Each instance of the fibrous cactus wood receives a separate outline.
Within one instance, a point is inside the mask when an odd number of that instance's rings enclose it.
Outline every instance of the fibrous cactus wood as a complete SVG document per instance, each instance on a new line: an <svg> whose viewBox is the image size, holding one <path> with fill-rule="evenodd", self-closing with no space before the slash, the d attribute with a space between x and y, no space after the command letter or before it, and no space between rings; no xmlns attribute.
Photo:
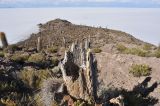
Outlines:
<svg viewBox="0 0 160 106"><path fill-rule="evenodd" d="M82 42L79 46L77 43L73 43L70 49L71 50L66 51L65 54L64 59L60 64L61 69L63 77L63 79L67 88L69 94L74 97L78 99L82 99L87 101L92 99L93 101L97 97L97 93L96 89L97 85L96 76L96 69L94 63L94 59L88 44L89 44L87 39L85 43L86 44L82 44Z"/></svg>

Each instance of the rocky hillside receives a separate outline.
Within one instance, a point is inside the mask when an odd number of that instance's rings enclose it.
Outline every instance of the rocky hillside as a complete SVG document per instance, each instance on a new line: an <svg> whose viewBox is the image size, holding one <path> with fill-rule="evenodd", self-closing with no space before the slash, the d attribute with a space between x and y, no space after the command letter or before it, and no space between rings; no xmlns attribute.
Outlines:
<svg viewBox="0 0 160 106"><path fill-rule="evenodd" d="M24 46L27 47L35 47L35 46L37 42L37 37L41 36L43 40L42 43L44 48L47 46L55 45L60 46L62 46L64 42L64 38L65 40L67 45L71 44L72 42L76 40L81 41L88 37L90 37L92 42L91 41L91 46L96 47L102 46L106 44L113 43L119 43L121 42L129 44L143 45L147 43L137 39L131 35L121 31L113 30L105 28L99 28L87 26L79 25L72 24L72 23L65 20L57 19L56 19L43 24L39 24L39 32L31 35L30 38L24 41L19 43L19 44Z"/></svg>
<svg viewBox="0 0 160 106"><path fill-rule="evenodd" d="M14 45L9 45L7 44L0 49L0 105L14 106L18 105L45 106L152 106L154 105L159 106L160 94L160 88L159 84L160 79L159 75L160 71L159 69L160 63L160 48L137 39L131 35L124 32L105 28L99 28L72 24L72 23L65 20L56 19L43 24L39 24L39 32L32 35L27 39ZM8 41L3 39L6 38L4 33L1 33L1 40L6 42Z"/></svg>

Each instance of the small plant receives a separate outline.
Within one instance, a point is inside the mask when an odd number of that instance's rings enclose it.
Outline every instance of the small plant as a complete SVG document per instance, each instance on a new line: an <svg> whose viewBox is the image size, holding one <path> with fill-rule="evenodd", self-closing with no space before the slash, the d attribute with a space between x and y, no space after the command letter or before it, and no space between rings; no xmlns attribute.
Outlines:
<svg viewBox="0 0 160 106"><path fill-rule="evenodd" d="M2 52L0 52L0 57L4 57L4 53Z"/></svg>
<svg viewBox="0 0 160 106"><path fill-rule="evenodd" d="M37 53L36 54L32 54L28 59L28 63L29 62L40 64L44 63L45 59L45 56L43 54Z"/></svg>
<svg viewBox="0 0 160 106"><path fill-rule="evenodd" d="M99 48L94 48L93 51L93 53L99 53L103 51Z"/></svg>
<svg viewBox="0 0 160 106"><path fill-rule="evenodd" d="M150 75L151 73L151 69L148 65L144 64L139 64L141 65L135 64L134 63L131 67L129 72L133 74L133 76L137 77L146 76Z"/></svg>
<svg viewBox="0 0 160 106"><path fill-rule="evenodd" d="M57 53L58 51L58 47L53 46L53 47L48 48L47 51L49 53Z"/></svg>
<svg viewBox="0 0 160 106"><path fill-rule="evenodd" d="M126 47L125 46L121 44L117 44L116 47L118 51L123 52L128 48Z"/></svg>

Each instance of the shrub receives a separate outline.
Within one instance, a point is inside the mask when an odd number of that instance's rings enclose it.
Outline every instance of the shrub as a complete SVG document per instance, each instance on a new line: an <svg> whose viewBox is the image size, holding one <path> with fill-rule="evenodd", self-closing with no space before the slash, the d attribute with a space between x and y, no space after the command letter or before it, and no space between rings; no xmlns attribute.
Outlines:
<svg viewBox="0 0 160 106"><path fill-rule="evenodd" d="M125 52L127 54L138 55L139 56L146 57L147 55L147 51L145 51L141 49L137 48L133 48L129 49L126 49Z"/></svg>
<svg viewBox="0 0 160 106"><path fill-rule="evenodd" d="M121 44L117 44L116 47L118 51L123 52L128 48L126 47L125 46Z"/></svg>
<svg viewBox="0 0 160 106"><path fill-rule="evenodd" d="M150 54L149 50L143 50L139 48L128 48L121 44L117 44L116 48L118 48L116 49L122 53L135 55L144 57L149 56L150 56ZM145 45L145 49L151 49L151 46L149 45Z"/></svg>
<svg viewBox="0 0 160 106"><path fill-rule="evenodd" d="M25 53L27 54L16 53L18 54L13 54L15 55L11 56L11 60L15 61L16 62L24 62L28 60L29 56L29 54Z"/></svg>
<svg viewBox="0 0 160 106"><path fill-rule="evenodd" d="M32 88L36 88L36 89L41 87L42 81L45 79L49 78L51 75L50 71L48 70L39 70L29 69L31 70L26 69L24 71L23 69L20 73L20 77L24 83L31 87Z"/></svg>
<svg viewBox="0 0 160 106"><path fill-rule="evenodd" d="M154 57L160 58L160 49L159 49L157 50L156 50L154 54L156 56Z"/></svg>
<svg viewBox="0 0 160 106"><path fill-rule="evenodd" d="M150 75L151 73L151 69L148 65L144 64L136 65L138 64L133 64L131 67L129 72L133 74L133 76L137 77L146 76Z"/></svg>
<svg viewBox="0 0 160 106"><path fill-rule="evenodd" d="M48 48L47 51L47 52L52 53L57 53L58 51L58 47L53 46L53 47Z"/></svg>
<svg viewBox="0 0 160 106"><path fill-rule="evenodd" d="M91 51L93 51L93 53L99 53L103 51L99 48L95 48Z"/></svg>
<svg viewBox="0 0 160 106"><path fill-rule="evenodd" d="M4 57L4 53L2 52L0 52L0 57Z"/></svg>
<svg viewBox="0 0 160 106"><path fill-rule="evenodd" d="M36 63L39 64L43 64L45 60L45 55L38 53L34 54L33 54L28 58L28 62Z"/></svg>
<svg viewBox="0 0 160 106"><path fill-rule="evenodd" d="M143 49L148 51L152 49L150 48L153 47L149 44L145 44L143 47Z"/></svg>

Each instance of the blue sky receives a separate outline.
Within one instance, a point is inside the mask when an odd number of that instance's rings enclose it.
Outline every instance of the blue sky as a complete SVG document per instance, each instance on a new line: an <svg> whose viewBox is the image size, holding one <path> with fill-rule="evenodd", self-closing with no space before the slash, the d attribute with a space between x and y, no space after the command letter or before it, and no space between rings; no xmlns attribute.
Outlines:
<svg viewBox="0 0 160 106"><path fill-rule="evenodd" d="M151 8L160 8L160 0L0 0L0 8L8 8L25 7L137 7L144 8L142 7Z"/></svg>

